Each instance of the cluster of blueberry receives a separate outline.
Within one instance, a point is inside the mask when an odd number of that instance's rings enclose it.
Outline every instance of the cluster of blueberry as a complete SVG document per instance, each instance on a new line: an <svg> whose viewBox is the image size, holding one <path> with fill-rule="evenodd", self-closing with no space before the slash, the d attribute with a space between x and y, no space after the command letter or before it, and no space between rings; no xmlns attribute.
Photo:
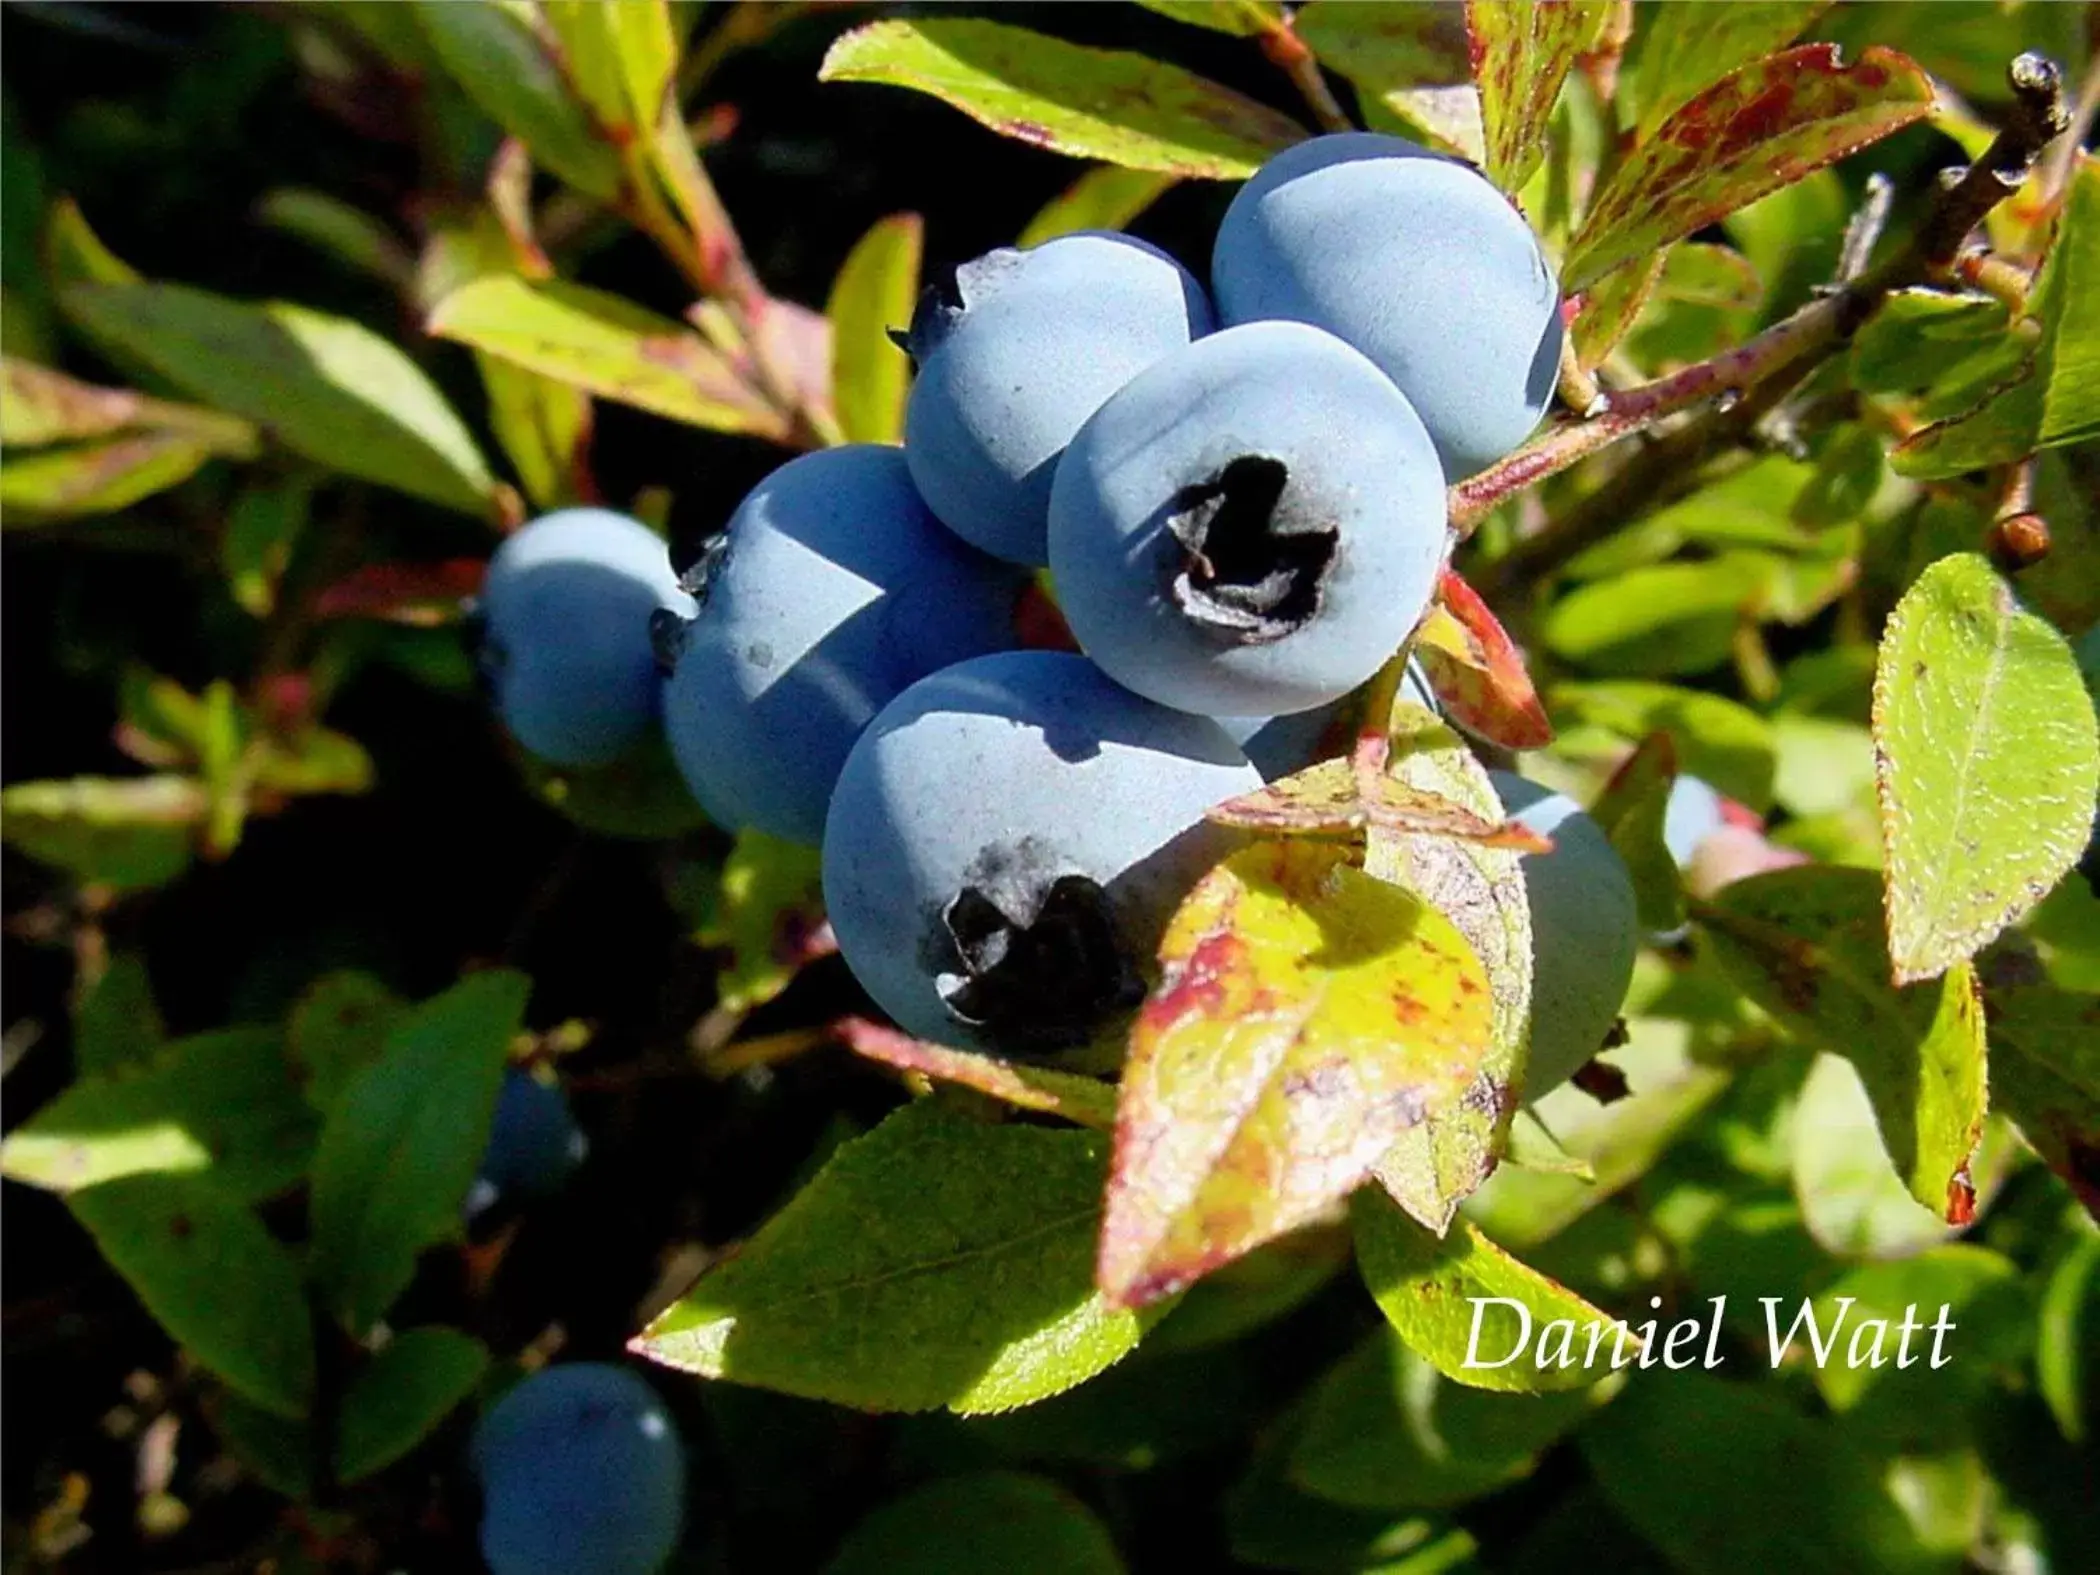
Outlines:
<svg viewBox="0 0 2100 1575"><path fill-rule="evenodd" d="M629 746L659 715L687 785L717 823L822 845L826 906L844 958L878 1003L914 1035L1001 1052L1042 1052L1084 1042L1141 994L1138 964L1188 884L1220 849L1204 810L1308 762L1335 707L1385 665L1422 616L1449 550L1446 483L1497 459L1533 429L1554 387L1563 330L1553 268L1517 210L1471 167L1385 135L1343 134L1306 141L1273 159L1233 199L1216 239L1209 292L1165 252L1120 234L1081 233L976 259L925 294L904 341L916 365L902 449L856 444L795 458L756 487L681 583L655 537L621 517L576 510L529 525L499 551L484 596L492 674L506 721L523 744L558 761L590 764ZM1552 1025L1593 1052L1623 991L1633 938L1630 887L1600 833L1605 875L1584 874L1587 996L1609 1003ZM1016 600L1045 567L1081 654L1016 649ZM1597 880L1624 892L1624 944L1598 969Z"/></svg>

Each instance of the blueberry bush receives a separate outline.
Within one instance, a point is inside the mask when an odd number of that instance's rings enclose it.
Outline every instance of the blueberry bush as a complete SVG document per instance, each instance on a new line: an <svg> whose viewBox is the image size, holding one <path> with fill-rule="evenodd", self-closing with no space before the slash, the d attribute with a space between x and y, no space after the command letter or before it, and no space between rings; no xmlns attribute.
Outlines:
<svg viewBox="0 0 2100 1575"><path fill-rule="evenodd" d="M2100 1568L2100 850L2100 158L2100 12L2070 3L1623 0L950 6L557 0L5 8L0 152L0 519L5 521L5 1556L11 1570L1034 1571L2068 1571Z"/></svg>

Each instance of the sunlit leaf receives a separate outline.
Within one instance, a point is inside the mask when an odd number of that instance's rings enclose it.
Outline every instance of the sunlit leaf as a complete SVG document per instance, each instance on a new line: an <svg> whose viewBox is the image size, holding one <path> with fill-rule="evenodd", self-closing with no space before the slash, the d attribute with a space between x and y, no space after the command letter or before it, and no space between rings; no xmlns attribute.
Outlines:
<svg viewBox="0 0 2100 1575"><path fill-rule="evenodd" d="M826 312L831 324L831 397L841 431L849 442L901 443L909 374L908 357L890 337L890 330L909 326L918 292L924 225L919 215L906 212L876 222L855 245L834 280Z"/></svg>
<svg viewBox="0 0 2100 1575"><path fill-rule="evenodd" d="M1488 174L1503 191L1513 194L1521 189L1544 157L1546 128L1565 78L1579 56L1592 46L1612 7L1601 0L1468 0L1465 9L1473 73L1479 94Z"/></svg>
<svg viewBox="0 0 2100 1575"><path fill-rule="evenodd" d="M2046 262L2030 297L2026 314L2005 349L2022 353L2009 367L1995 359L1980 364L2002 373L1991 387L1976 389L1975 408L1908 437L1894 450L1893 461L1901 475L1937 479L2018 460L2039 449L2089 442L2100 436L2100 278L2100 161L2086 156L2079 161Z"/></svg>
<svg viewBox="0 0 2100 1575"><path fill-rule="evenodd" d="M1039 210L1021 232L1015 244L1026 249L1068 233L1084 230L1120 230L1177 182L1174 176L1153 171L1128 169L1105 164L1086 172Z"/></svg>
<svg viewBox="0 0 2100 1575"><path fill-rule="evenodd" d="M1093 1286L1092 1265L1108 1141L1081 1129L981 1125L926 1100L904 1108L871 1133L840 1148L823 1170L735 1256L718 1264L631 1343L636 1353L690 1372L871 1410L1002 1411L1056 1394L1098 1373L1133 1349L1141 1326L1138 1315L1110 1310Z"/></svg>
<svg viewBox="0 0 2100 1575"><path fill-rule="evenodd" d="M1648 135L1670 112L1729 73L1793 41L1831 7L1831 0L1731 0L1725 4L1676 4L1651 7L1636 28L1637 48L1633 66L1622 79L1621 96L1638 107L1637 134Z"/></svg>
<svg viewBox="0 0 2100 1575"><path fill-rule="evenodd" d="M172 774L132 778L77 777L69 780L18 782L0 790L0 833L10 845L39 860L66 869L80 879L127 888L145 888L164 884L182 872L190 862L193 832L204 818L208 802L202 785L192 778Z"/></svg>
<svg viewBox="0 0 2100 1575"><path fill-rule="evenodd" d="M292 1079L281 1037L275 1028L234 1028L177 1040L140 1061L81 1079L11 1132L0 1147L0 1172L14 1181L65 1192L140 1173L197 1173L236 1200L256 1201L282 1191L301 1178L312 1155L317 1126Z"/></svg>
<svg viewBox="0 0 2100 1575"><path fill-rule="evenodd" d="M1981 1136L1986 1103L1984 1014L1974 971L1962 961L1937 982L1900 988L1891 985L1877 876L1872 871L1806 866L1754 876L1728 886L1697 913L1722 964L1747 995L1804 1041L1853 1060L1870 1095L1886 1149L1917 1201L1946 1219L1964 1224L1975 1204L1970 1162Z"/></svg>
<svg viewBox="0 0 2100 1575"><path fill-rule="evenodd" d="M1343 852L1304 843L1268 843L1234 854L1203 880L1179 910L1161 942L1162 980L1140 1013L1124 1074L1098 1274L1106 1295L1129 1306L1167 1295L1264 1241L1305 1223L1361 1183L1402 1132L1465 1094L1491 1044L1489 993L1482 965L1452 923L1410 894L1363 873Z"/></svg>
<svg viewBox="0 0 2100 1575"><path fill-rule="evenodd" d="M826 81L880 82L929 92L1006 137L1076 157L1185 177L1231 179L1251 175L1268 155L1305 137L1305 129L1276 111L1174 66L1129 53L1091 49L1003 23L939 16L874 22L841 36L827 55L819 75Z"/></svg>
<svg viewBox="0 0 2100 1575"><path fill-rule="evenodd" d="M1958 963L2033 908L2079 859L2091 836L2096 798L2100 798L2100 728L2070 645L2048 621L2022 608L2012 589L1981 556L1963 553L1935 562L1904 595L1883 632L1874 686L1874 732L1885 866L1889 949L1898 982L1926 978Z"/></svg>
<svg viewBox="0 0 2100 1575"><path fill-rule="evenodd" d="M632 131L655 128L677 67L678 43L667 0L622 0L610 5L597 0L542 0L542 11L560 47L567 75L603 125Z"/></svg>
<svg viewBox="0 0 2100 1575"><path fill-rule="evenodd" d="M1351 0L1313 0L1297 9L1293 30L1324 64L1346 76L1358 89L1374 129L1381 129L1375 111L1383 109L1397 124L1390 128L1421 138L1479 164L1485 158L1479 94L1472 82L1464 18L1453 7L1412 4L1361 4Z"/></svg>
<svg viewBox="0 0 2100 1575"><path fill-rule="evenodd" d="M1405 829L1377 827L1366 838L1365 871L1421 897L1463 933L1485 973L1490 995L1491 1042L1464 1097L1427 1113L1425 1120L1403 1133L1380 1159L1376 1179L1409 1215L1435 1232L1446 1230L1457 1208L1490 1175L1508 1130L1522 1076L1531 1025L1533 929L1518 849L1408 833ZM1483 766L1456 736L1406 699L1403 689L1388 718L1393 744L1386 771L1397 781L1438 793L1483 816L1502 813L1501 804Z"/></svg>
<svg viewBox="0 0 2100 1575"><path fill-rule="evenodd" d="M1683 892L1677 864L1663 838L1670 794L1677 778L1674 748L1666 731L1650 734L1614 774L1588 812L1612 842L1632 877L1642 928L1653 935L1675 932L1684 922Z"/></svg>
<svg viewBox="0 0 2100 1575"><path fill-rule="evenodd" d="M1350 1208L1360 1271L1376 1302L1403 1342L1443 1376L1471 1387L1529 1394L1585 1388L1607 1375L1613 1351L1629 1352L1634 1342L1622 1340L1610 1317L1552 1279L1532 1269L1489 1240L1468 1220L1441 1239L1405 1216L1383 1192L1365 1188ZM1545 1338L1546 1325L1559 1322L1573 1325L1567 1351ZM1593 1328L1598 1331L1598 1369L1585 1366Z"/></svg>
<svg viewBox="0 0 2100 1575"><path fill-rule="evenodd" d="M1832 46L1811 44L1768 57L1729 75L1675 109L1608 177L1594 198L1562 264L1562 289L1572 292L1586 287L1620 264L1652 252L1929 114L1935 101L1929 79L1908 58L1885 48L1871 48L1847 64Z"/></svg>
<svg viewBox="0 0 2100 1575"><path fill-rule="evenodd" d="M427 323L431 334L464 343L563 383L691 425L776 438L786 436L788 419L741 379L732 365L697 332L602 291L558 281L535 284L514 276L487 276L459 288L439 303Z"/></svg>
<svg viewBox="0 0 2100 1575"><path fill-rule="evenodd" d="M1110 1131L1115 1121L1115 1089L1097 1079L955 1049L923 1041L863 1019L848 1019L838 1026L840 1035L855 1053L896 1069L932 1080L972 1088L1014 1107L1059 1116L1097 1130Z"/></svg>
<svg viewBox="0 0 2100 1575"><path fill-rule="evenodd" d="M251 421L287 447L332 469L468 513L488 513L494 483L470 433L433 383L400 349L354 321L285 303L252 304L173 284L75 284L60 292L65 311L92 338L144 361L191 396Z"/></svg>
<svg viewBox="0 0 2100 1575"><path fill-rule="evenodd" d="M0 465L0 506L8 510L8 526L15 529L35 521L116 512L189 479L215 455L211 446L179 433L159 431L140 433L9 458Z"/></svg>
<svg viewBox="0 0 2100 1575"><path fill-rule="evenodd" d="M1416 634L1414 650L1444 711L1468 731L1512 751L1542 748L1552 740L1552 730L1521 653L1487 604L1455 571L1446 569L1440 577L1436 599Z"/></svg>

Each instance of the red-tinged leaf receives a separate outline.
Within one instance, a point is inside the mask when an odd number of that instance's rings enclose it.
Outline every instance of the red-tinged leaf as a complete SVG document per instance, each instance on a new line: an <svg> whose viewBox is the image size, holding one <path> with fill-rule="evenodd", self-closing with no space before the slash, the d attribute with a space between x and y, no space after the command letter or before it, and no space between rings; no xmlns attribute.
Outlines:
<svg viewBox="0 0 2100 1575"><path fill-rule="evenodd" d="M1636 322L1662 276L1668 250L1660 249L1643 259L1635 259L1609 272L1584 294L1568 330L1578 364L1585 371L1593 371L1606 360Z"/></svg>
<svg viewBox="0 0 2100 1575"><path fill-rule="evenodd" d="M1487 604L1456 572L1446 569L1440 577L1436 601L1417 634L1415 650L1445 711L1470 733L1511 750L1536 750L1552 742L1553 730L1520 652Z"/></svg>
<svg viewBox="0 0 2100 1575"><path fill-rule="evenodd" d="M1486 972L1491 998L1492 1042L1463 1098L1436 1111L1402 1135L1376 1166L1378 1182L1402 1209L1426 1228L1441 1235L1462 1203L1490 1176L1507 1139L1524 1068L1531 1021L1533 932L1525 880L1518 852L1477 843L1373 829L1366 836L1365 871L1417 895L1449 919L1465 937ZM1390 773L1396 778L1487 815L1502 812L1486 770L1454 732L1414 702L1403 688L1390 707Z"/></svg>
<svg viewBox="0 0 2100 1575"><path fill-rule="evenodd" d="M419 563L383 563L367 565L326 588L317 600L316 615L322 618L370 618L417 626L439 626L460 617L462 601L478 591L486 571L485 560L463 558Z"/></svg>
<svg viewBox="0 0 2100 1575"><path fill-rule="evenodd" d="M1773 55L1733 73L1677 108L1620 164L1596 195L1562 266L1562 289L1581 291L1621 264L1651 253L1930 114L1935 103L1931 80L1913 61L1892 49L1869 47L1853 65L1843 63L1836 45L1811 44Z"/></svg>
<svg viewBox="0 0 2100 1575"><path fill-rule="evenodd" d="M1489 177L1512 195L1524 185L1543 157L1546 127L1567 73L1594 41L1611 8L1604 0L1468 0L1465 9L1473 77L1479 89Z"/></svg>
<svg viewBox="0 0 2100 1575"><path fill-rule="evenodd" d="M1355 762L1338 759L1320 763L1212 808L1207 817L1220 824L1281 836L1353 837L1373 825L1392 832L1459 839L1484 845L1533 852L1546 851L1550 844L1519 823L1483 816L1431 791L1382 774L1367 778Z"/></svg>
<svg viewBox="0 0 2100 1575"><path fill-rule="evenodd" d="M1491 1042L1490 991L1480 961L1452 922L1406 892L1363 873L1345 852L1302 843L1265 843L1235 853L1200 883L1170 924L1161 946L1163 978L1139 1016L1124 1074L1097 1274L1109 1303L1135 1307L1166 1296L1270 1239L1308 1222L1359 1185L1402 1133L1463 1096Z"/></svg>
<svg viewBox="0 0 2100 1575"><path fill-rule="evenodd" d="M1990 1039L1990 1091L1993 1108L2009 1117L2050 1167L2067 1182L2088 1212L2100 1221L2100 996L2072 992L2053 985L2030 953L2017 944L2000 943L1977 959Z"/></svg>
<svg viewBox="0 0 2100 1575"><path fill-rule="evenodd" d="M1018 1108L1062 1116L1076 1124L1106 1131L1114 1128L1116 1095L1113 1087L1096 1079L1043 1067L1005 1061L920 1040L864 1019L849 1016L835 1025L835 1033L854 1053L898 1070L968 1087Z"/></svg>

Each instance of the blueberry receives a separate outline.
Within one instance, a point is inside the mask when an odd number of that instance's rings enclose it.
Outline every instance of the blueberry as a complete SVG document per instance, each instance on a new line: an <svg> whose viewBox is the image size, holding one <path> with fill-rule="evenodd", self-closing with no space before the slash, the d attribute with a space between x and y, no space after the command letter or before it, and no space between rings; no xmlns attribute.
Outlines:
<svg viewBox="0 0 2100 1575"><path fill-rule="evenodd" d="M1258 323L1224 330L1164 358L1117 393L1080 429L1059 466L1051 504L1051 565L1065 615L1080 646L1118 682L1162 704L1216 717L1291 713L1329 704L1373 675L1412 629L1428 602L1448 541L1443 475L1427 435L1406 400L1368 360L1323 330L1293 323Z"/></svg>
<svg viewBox="0 0 2100 1575"><path fill-rule="evenodd" d="M1009 1053L1043 1052L1083 1043L1143 997L1143 967L1171 910L1226 845L1227 834L1200 821L1206 808L1259 785L1259 775L1216 722L1159 707L1121 689L1079 655L1030 651L999 654L959 664L913 686L886 708L857 743L839 779L823 844L823 885L830 919L845 960L871 995L907 1031L922 1038Z"/></svg>
<svg viewBox="0 0 2100 1575"><path fill-rule="evenodd" d="M1663 840L1674 861L1681 867L1688 865L1701 842L1724 824L1722 801L1717 791L1702 779L1692 776L1680 776L1673 783L1665 810Z"/></svg>
<svg viewBox="0 0 2100 1575"><path fill-rule="evenodd" d="M519 1201L549 1197L559 1191L586 1151L586 1140L574 1120L561 1088L541 1081L521 1069L507 1069L493 1118L490 1137L469 1201L470 1215L500 1199Z"/></svg>
<svg viewBox="0 0 2100 1575"><path fill-rule="evenodd" d="M474 1434L471 1459L483 1489L482 1553L493 1575L647 1575L662 1568L680 1537L685 1487L684 1453L675 1425L651 1387L633 1372L610 1364L570 1363L544 1369L520 1381L485 1414Z"/></svg>
<svg viewBox="0 0 2100 1575"><path fill-rule="evenodd" d="M1391 136L1353 132L1309 139L1274 157L1235 195L1213 248L1212 283L1221 319L1228 325L1275 318L1315 324L1341 337L1374 361L1415 404L1453 481L1480 470L1518 445L1537 423L1554 389L1563 333L1557 280L1538 241L1510 201L1471 167Z"/></svg>
<svg viewBox="0 0 2100 1575"><path fill-rule="evenodd" d="M965 539L1000 558L1037 567L1046 562L1045 522L1053 468L1079 425L1138 371L1212 328L1212 314L1199 284L1174 259L1146 243L1118 234L1079 231L1025 251L1001 249L958 268L951 283L928 289L914 317L907 343L918 369L907 407L906 449L913 476L934 513Z"/></svg>
<svg viewBox="0 0 2100 1575"><path fill-rule="evenodd" d="M1268 782L1273 782L1321 761L1347 755L1355 742L1351 726L1357 719L1356 696L1314 710L1271 717L1220 717L1220 724ZM1433 713L1441 713L1418 663L1410 661L1401 679L1401 696Z"/></svg>
<svg viewBox="0 0 2100 1575"><path fill-rule="evenodd" d="M718 823L811 844L820 840L832 784L857 735L880 708L914 681L953 662L1010 645L1020 574L971 549L939 526L914 490L900 450L874 445L852 445L803 455L774 472L745 499L689 581L701 603L693 623L664 632L675 665L664 694L665 727L673 752L694 796Z"/></svg>
<svg viewBox="0 0 2100 1575"><path fill-rule="evenodd" d="M632 518L599 508L561 510L529 523L507 538L492 557L475 613L480 630L479 661L505 727L526 750L556 765L580 767L606 764L630 752L647 737L659 715L659 679L648 631L658 609L691 612L662 540Z"/></svg>
<svg viewBox="0 0 2100 1575"><path fill-rule="evenodd" d="M1602 1048L1630 985L1639 934L1635 897L1629 872L1601 828L1568 798L1512 773L1489 773L1506 811L1519 822L1555 841L1551 853L1524 857L1522 864L1531 912L1534 948L1530 1050L1523 1095L1530 1101L1559 1086Z"/></svg>

